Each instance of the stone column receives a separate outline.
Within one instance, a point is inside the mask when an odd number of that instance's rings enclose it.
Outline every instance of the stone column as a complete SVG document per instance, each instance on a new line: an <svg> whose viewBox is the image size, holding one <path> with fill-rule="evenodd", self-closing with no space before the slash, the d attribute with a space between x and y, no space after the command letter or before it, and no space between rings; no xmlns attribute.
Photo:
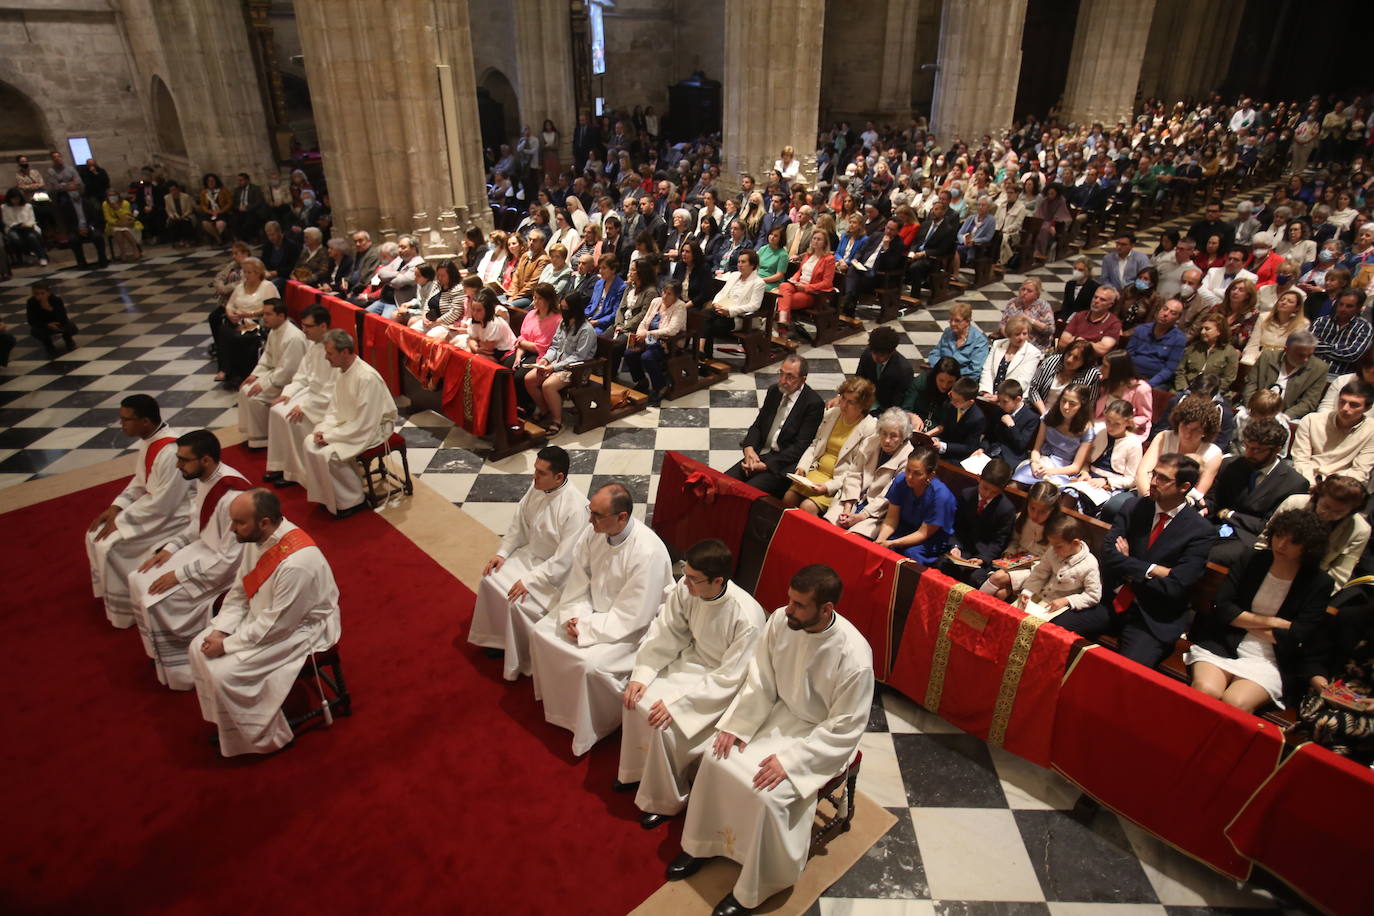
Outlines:
<svg viewBox="0 0 1374 916"><path fill-rule="evenodd" d="M880 78L878 107L881 113L904 121L910 117L912 105L912 81L917 50L917 26L921 4L915 0L888 0Z"/></svg>
<svg viewBox="0 0 1374 916"><path fill-rule="evenodd" d="M545 118L552 120L560 135L560 161L566 165L572 162L572 136L577 123L576 116L569 7L567 0L515 0L517 77L521 123L529 126L536 137L540 136Z"/></svg>
<svg viewBox="0 0 1374 916"><path fill-rule="evenodd" d="M1156 0L1081 0L1065 93L1064 116L1069 122L1082 123L1100 122L1109 127L1131 116Z"/></svg>
<svg viewBox="0 0 1374 916"><path fill-rule="evenodd" d="M369 0L298 0L296 6L304 56L336 222L342 230L367 229L385 238L415 234L426 257L443 258L456 252L461 230L475 221L488 227L491 221L485 203L466 0L393 0L382 15Z"/></svg>
<svg viewBox="0 0 1374 916"><path fill-rule="evenodd" d="M825 0L725 0L725 68L723 88L723 131L721 183L724 193L737 193L741 173L751 173L760 185L785 145L792 145L801 164L801 179L809 188L815 185L815 144L817 132ZM768 36L762 45L758 36Z"/></svg>
<svg viewBox="0 0 1374 916"><path fill-rule="evenodd" d="M931 125L940 145L947 149L956 137L972 144L985 134L996 136L1010 127L1018 87L1022 53L1021 46L1027 0L946 0L943 8Z"/></svg>

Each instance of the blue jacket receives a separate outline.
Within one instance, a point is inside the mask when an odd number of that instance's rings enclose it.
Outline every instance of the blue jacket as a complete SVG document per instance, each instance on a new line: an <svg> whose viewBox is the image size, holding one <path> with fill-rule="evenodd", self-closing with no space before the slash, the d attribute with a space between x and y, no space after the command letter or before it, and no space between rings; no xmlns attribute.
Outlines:
<svg viewBox="0 0 1374 916"><path fill-rule="evenodd" d="M1146 379L1153 388L1167 388L1172 381L1187 344L1186 336L1178 327L1171 328L1161 340L1154 336L1154 322L1138 326L1130 336L1126 348L1140 377Z"/></svg>
<svg viewBox="0 0 1374 916"><path fill-rule="evenodd" d="M951 357L959 364L961 376L979 380L990 349L990 343L985 333L976 325L971 324L963 346L958 347L953 330L946 327L937 344L925 357L932 367L941 357Z"/></svg>
<svg viewBox="0 0 1374 916"><path fill-rule="evenodd" d="M586 315L589 322L593 324L598 334L604 333L611 329L620 306L626 286L625 280L617 276L613 280L609 292L605 291L605 281L602 277L596 281L591 300L586 308Z"/></svg>
<svg viewBox="0 0 1374 916"><path fill-rule="evenodd" d="M1103 259L1099 274L1099 282L1104 285L1109 286L1120 291L1123 287L1119 273L1120 259L1114 250L1108 252ZM1132 250L1127 258L1126 283L1132 283L1141 271L1151 266L1150 260L1144 253Z"/></svg>

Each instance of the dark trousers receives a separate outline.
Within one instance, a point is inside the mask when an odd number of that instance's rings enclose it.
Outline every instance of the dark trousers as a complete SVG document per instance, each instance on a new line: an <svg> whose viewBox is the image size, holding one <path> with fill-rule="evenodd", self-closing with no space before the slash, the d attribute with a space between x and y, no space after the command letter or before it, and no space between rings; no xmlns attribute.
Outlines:
<svg viewBox="0 0 1374 916"><path fill-rule="evenodd" d="M225 384L240 382L249 375L256 364L263 341L260 330L241 334L237 327L226 321L221 326L217 338L217 358L219 369L226 374Z"/></svg>
<svg viewBox="0 0 1374 916"><path fill-rule="evenodd" d="M626 351L624 359L631 376L637 384L643 382L647 377L651 390L660 391L668 386L666 363L667 356L662 346L656 344L639 350L631 349Z"/></svg>
<svg viewBox="0 0 1374 916"><path fill-rule="evenodd" d="M61 337L70 351L75 348L73 337L78 331L78 327L69 319L63 323L61 330L55 330L46 326L32 330L32 334L44 347L49 357L53 357L57 355L55 339Z"/></svg>
<svg viewBox="0 0 1374 916"><path fill-rule="evenodd" d="M1117 653L1148 668L1154 668L1172 653L1175 647L1175 641L1163 642L1146 627L1139 606L1134 604L1123 613L1116 613L1109 599L1093 607L1080 611L1067 611L1055 618L1055 623L1065 629L1086 637L1094 637L1106 634L1115 635L1118 640Z"/></svg>
<svg viewBox="0 0 1374 916"><path fill-rule="evenodd" d="M782 474L777 474L767 469L754 473L746 472L742 466L742 462L738 462L725 472L728 476L748 484L776 498L781 499L791 484L787 477Z"/></svg>
<svg viewBox="0 0 1374 916"><path fill-rule="evenodd" d="M70 235L68 246L73 253L78 266L83 267L88 265L84 252L84 246L88 243L94 247L97 258L97 267L104 267L108 265L104 236L95 232L83 236L80 232L75 232Z"/></svg>
<svg viewBox="0 0 1374 916"><path fill-rule="evenodd" d="M1230 568L1242 560L1253 547L1255 536L1235 536L1217 540L1209 553L1208 560Z"/></svg>
<svg viewBox="0 0 1374 916"><path fill-rule="evenodd" d="M17 339L14 335L7 332L0 332L0 367L7 366L10 355L17 343Z"/></svg>
<svg viewBox="0 0 1374 916"><path fill-rule="evenodd" d="M713 311L707 311L704 337L703 342L703 355L707 358L712 358L714 351L714 342L716 338L729 338L735 330L735 317L721 315Z"/></svg>
<svg viewBox="0 0 1374 916"><path fill-rule="evenodd" d="M910 284L913 294L919 297L923 288L928 284L930 276L939 266L934 256L927 254L927 256L914 261L907 271L906 278Z"/></svg>

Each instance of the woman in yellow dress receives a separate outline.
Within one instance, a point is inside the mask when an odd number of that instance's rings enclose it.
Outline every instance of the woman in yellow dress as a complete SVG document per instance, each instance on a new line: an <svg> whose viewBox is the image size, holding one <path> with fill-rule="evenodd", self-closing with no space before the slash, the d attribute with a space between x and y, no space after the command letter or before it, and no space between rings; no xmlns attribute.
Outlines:
<svg viewBox="0 0 1374 916"><path fill-rule="evenodd" d="M826 411L815 438L798 462L795 475L806 477L812 486L805 488L795 481L784 497L786 507L800 507L814 515L823 514L829 507L851 466L862 466L866 463L868 454L877 444L877 422L869 413L876 396L874 385L868 380L851 375L840 385L836 402Z"/></svg>

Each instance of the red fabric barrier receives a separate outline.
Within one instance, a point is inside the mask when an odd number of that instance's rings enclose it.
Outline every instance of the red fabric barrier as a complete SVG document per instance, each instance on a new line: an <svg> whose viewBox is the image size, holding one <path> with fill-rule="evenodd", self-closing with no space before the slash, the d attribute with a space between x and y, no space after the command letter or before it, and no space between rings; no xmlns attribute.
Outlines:
<svg viewBox="0 0 1374 916"><path fill-rule="evenodd" d="M450 419L477 435L486 435L492 422L491 407L495 386L499 383L504 386L504 417L494 419L511 427L518 423L517 408L513 374L491 360L445 344L444 348L449 357L443 369L443 411Z"/></svg>
<svg viewBox="0 0 1374 916"><path fill-rule="evenodd" d="M319 302L330 312L331 324L331 329L342 329L356 338L357 334L357 316L363 310L337 297L330 295L321 295ZM358 344L360 354L363 344L359 340Z"/></svg>
<svg viewBox="0 0 1374 916"><path fill-rule="evenodd" d="M379 372L386 383L391 394L397 395L401 394L399 352L388 331L390 327L397 326L397 323L374 313L364 312L363 340L360 355Z"/></svg>
<svg viewBox="0 0 1374 916"><path fill-rule="evenodd" d="M1080 653L1061 688L1054 730L1052 760L1055 768L1101 802L1164 840L1229 875L1245 879L1252 866L1228 841L1223 830L1277 768L1284 745L1279 727L1209 698L1155 671L1144 668L1108 650L1096 647Z"/></svg>
<svg viewBox="0 0 1374 916"><path fill-rule="evenodd" d="M886 681L891 650L892 615L898 564L912 562L865 539L845 534L828 522L800 510L790 510L784 513L769 546L754 595L768 611L787 604L787 589L792 576L802 567L815 562L823 562L835 569L845 586L838 610L864 634L872 649L875 677Z"/></svg>
<svg viewBox="0 0 1374 916"><path fill-rule="evenodd" d="M969 588L932 569L921 574L911 611L906 621L889 683L950 723L1040 765L1049 767L1057 700L1064 671L1075 636L1024 613L987 594Z"/></svg>
<svg viewBox="0 0 1374 916"><path fill-rule="evenodd" d="M681 552L703 539L719 537L738 556L751 505L764 495L760 491L677 452L671 450L664 457L654 504L652 527L669 546Z"/></svg>
<svg viewBox="0 0 1374 916"><path fill-rule="evenodd" d="M288 310L288 315L293 321L299 322L305 309L317 302L321 294L319 290L294 280L288 280L283 298Z"/></svg>
<svg viewBox="0 0 1374 916"><path fill-rule="evenodd" d="M1328 912L1339 914L1364 914L1374 906L1374 870L1368 866L1374 843L1370 838L1369 825L1374 822L1374 776L1369 769L1311 743L1298 747L1224 831L1237 850Z"/></svg>

